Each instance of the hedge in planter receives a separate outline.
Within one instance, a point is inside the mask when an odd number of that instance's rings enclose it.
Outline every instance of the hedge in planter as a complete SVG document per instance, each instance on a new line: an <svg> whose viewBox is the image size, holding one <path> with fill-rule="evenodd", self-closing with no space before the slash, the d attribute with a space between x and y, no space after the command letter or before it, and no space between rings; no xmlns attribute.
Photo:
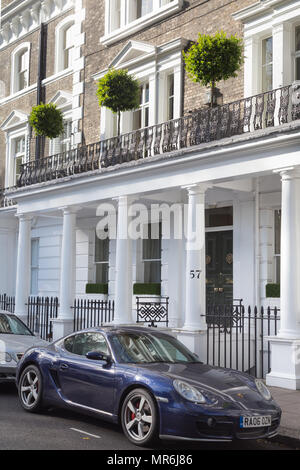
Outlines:
<svg viewBox="0 0 300 470"><path fill-rule="evenodd" d="M136 295L161 295L161 284L159 283L135 283L133 287L133 294Z"/></svg>
<svg viewBox="0 0 300 470"><path fill-rule="evenodd" d="M86 294L108 294L108 284L104 283L90 283L86 284Z"/></svg>
<svg viewBox="0 0 300 470"><path fill-rule="evenodd" d="M50 103L51 104L41 104L33 107L31 113L29 117L29 122L37 136L43 136L52 139L56 138L64 132L63 117L62 113L54 104Z"/></svg>
<svg viewBox="0 0 300 470"><path fill-rule="evenodd" d="M266 297L280 298L280 284L272 283L268 283L270 284L266 284Z"/></svg>

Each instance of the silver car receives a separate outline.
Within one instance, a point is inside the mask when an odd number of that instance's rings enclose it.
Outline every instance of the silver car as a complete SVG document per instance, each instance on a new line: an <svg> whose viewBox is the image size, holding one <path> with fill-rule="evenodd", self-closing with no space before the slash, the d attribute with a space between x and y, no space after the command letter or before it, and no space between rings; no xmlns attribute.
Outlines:
<svg viewBox="0 0 300 470"><path fill-rule="evenodd" d="M26 350L34 346L45 345L50 344L45 341L35 336L31 331L16 315L0 310L0 383L10 381L14 381L16 372L17 363L23 355Z"/></svg>

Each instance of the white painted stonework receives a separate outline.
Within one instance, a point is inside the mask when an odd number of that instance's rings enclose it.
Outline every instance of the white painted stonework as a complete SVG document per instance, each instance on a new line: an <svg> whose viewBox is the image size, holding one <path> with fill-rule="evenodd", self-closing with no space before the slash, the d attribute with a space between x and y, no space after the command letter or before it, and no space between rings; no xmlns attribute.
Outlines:
<svg viewBox="0 0 300 470"><path fill-rule="evenodd" d="M32 292L34 272L37 292L33 295L59 297L59 316L53 321L55 339L73 330L73 299L100 300L115 300L115 324L132 324L136 322L136 304L132 284L146 282L142 241L128 238L128 228L131 218L128 211L133 203L143 203L147 217L152 203L176 205L187 212L187 221L180 221L186 235L177 239L175 223L171 224L169 237L165 237L163 224L160 258L161 270L161 294L169 297L169 330L204 360L206 352L206 266L205 235L210 232L233 231L233 297L247 306L281 307L279 335L271 338L272 360L271 372L267 377L267 384L300 389L300 367L298 363L298 351L300 343L300 132L299 121L286 124L279 123L277 108L274 127L218 141L192 146L187 149L138 160L7 191L5 196L16 205L0 208L0 285L3 293L16 296L16 314L25 319L27 298ZM244 23L245 51L245 97L261 91L261 42L265 37L272 36L275 49L273 69L273 88L292 83L294 79L292 41L295 24L300 24L300 1L284 2L265 0L245 9L233 16ZM157 46L130 39L110 63L117 68L125 67L141 81L149 80L149 126L166 120L166 103L164 99L168 73L173 73L176 93L174 99L174 119L182 116L182 50L188 43L183 37ZM59 90L50 100L58 105L72 121L73 146L81 144L83 77L85 58L83 54L85 9L83 1L62 2L55 0L56 9L43 8L43 15L60 13L62 5L72 11L76 36L73 68L46 80L50 82L73 73L72 90ZM108 295L86 295L86 283L96 283L95 232L99 221L98 206L109 203L116 207L117 236L109 242L108 271ZM1 125L7 141L6 166L6 186L13 186L11 161L13 140L23 134L28 139L27 114L14 109ZM266 298L266 284L276 282L275 212L281 209L281 299ZM10 12L3 18L0 45L2 49L26 33L26 13L19 11L24 17L19 28L10 26ZM233 224L215 227L205 227L205 209L233 207ZM113 32L107 27L102 43L108 44L139 29L144 21L133 21ZM104 140L112 135L113 123L110 113L102 109L99 137ZM184 2L173 1L158 12L163 19L174 8L179 11ZM33 5L30 11L35 29L40 23L40 14ZM129 131L131 115L124 114L121 125L123 133ZM31 250L32 242L38 246L37 266L33 266ZM195 247L189 246L193 232L201 242ZM96 81L106 72L102 69L92 77ZM200 273L196 279L190 275L194 270ZM10 96L0 103L13 101L14 97ZM162 215L153 223L164 222ZM155 15L145 19L151 23ZM94 120L97 127L99 116Z"/></svg>

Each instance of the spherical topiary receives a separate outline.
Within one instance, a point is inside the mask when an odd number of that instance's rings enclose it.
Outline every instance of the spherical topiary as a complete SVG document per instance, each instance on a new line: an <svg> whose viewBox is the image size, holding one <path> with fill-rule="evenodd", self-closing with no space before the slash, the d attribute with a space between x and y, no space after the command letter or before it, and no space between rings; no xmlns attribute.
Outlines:
<svg viewBox="0 0 300 470"><path fill-rule="evenodd" d="M120 133L120 116L121 112L133 110L138 108L140 104L140 86L138 81L128 73L128 70L116 70L112 68L98 81L97 93L99 105L106 107L118 115L118 136Z"/></svg>
<svg viewBox="0 0 300 470"><path fill-rule="evenodd" d="M194 82L198 82L202 85L211 87L212 92L217 82L237 76L237 72L240 68L243 62L243 45L242 40L232 35L228 37L222 30L214 35L199 34L197 43L193 44L187 51L183 53L186 69L189 76Z"/></svg>
<svg viewBox="0 0 300 470"><path fill-rule="evenodd" d="M36 136L44 136L53 139L57 137L62 134L64 130L63 121L63 117L62 113L54 104L50 103L51 104L41 104L36 106L32 108L32 111L29 117L29 122L35 132Z"/></svg>

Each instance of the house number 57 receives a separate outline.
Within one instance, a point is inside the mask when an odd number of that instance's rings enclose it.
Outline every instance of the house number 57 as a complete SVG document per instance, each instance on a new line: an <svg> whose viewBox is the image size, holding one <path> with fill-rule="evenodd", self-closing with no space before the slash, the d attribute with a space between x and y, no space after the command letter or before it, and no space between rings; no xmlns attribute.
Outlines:
<svg viewBox="0 0 300 470"><path fill-rule="evenodd" d="M201 270L190 270L190 278L193 279L198 279L200 278Z"/></svg>

